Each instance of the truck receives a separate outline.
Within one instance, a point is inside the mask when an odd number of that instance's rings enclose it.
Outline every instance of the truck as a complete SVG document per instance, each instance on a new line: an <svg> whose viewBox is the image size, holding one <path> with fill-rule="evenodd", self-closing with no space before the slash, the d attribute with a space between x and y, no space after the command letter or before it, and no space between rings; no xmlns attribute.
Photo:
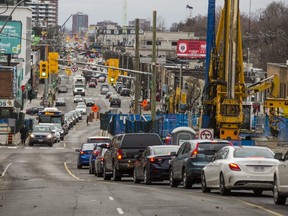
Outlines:
<svg viewBox="0 0 288 216"><path fill-rule="evenodd" d="M85 96L85 92L86 82L84 77L79 75L76 75L73 79L73 94L74 96L78 94L79 95Z"/></svg>

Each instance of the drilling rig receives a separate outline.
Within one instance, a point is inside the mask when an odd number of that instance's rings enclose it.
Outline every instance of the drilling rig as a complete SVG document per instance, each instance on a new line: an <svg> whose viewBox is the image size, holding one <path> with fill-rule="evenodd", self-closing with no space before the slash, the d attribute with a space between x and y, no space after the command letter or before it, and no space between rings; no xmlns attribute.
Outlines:
<svg viewBox="0 0 288 216"><path fill-rule="evenodd" d="M243 119L242 103L245 96L244 76L242 52L242 43L240 23L239 0L225 0L224 6L222 11L216 37L216 41L213 37L213 29L211 32L208 25L207 32L212 35L207 36L207 52L205 82L205 86L203 94L203 106L202 127L210 128L214 128L214 136L222 139L235 140L239 140L240 129ZM215 10L212 18L208 11L208 20L210 15L210 24L215 23ZM211 7L210 2L215 7L215 1L210 0L209 7Z"/></svg>

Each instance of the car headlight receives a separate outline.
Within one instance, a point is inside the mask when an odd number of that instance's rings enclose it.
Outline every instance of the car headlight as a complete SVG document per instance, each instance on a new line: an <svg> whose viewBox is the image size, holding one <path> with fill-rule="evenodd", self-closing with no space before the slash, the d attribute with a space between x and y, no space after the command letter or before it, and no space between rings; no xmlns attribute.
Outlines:
<svg viewBox="0 0 288 216"><path fill-rule="evenodd" d="M49 139L51 139L53 136L50 134L48 134L47 137Z"/></svg>
<svg viewBox="0 0 288 216"><path fill-rule="evenodd" d="M31 138L35 138L35 135L33 134L30 135Z"/></svg>

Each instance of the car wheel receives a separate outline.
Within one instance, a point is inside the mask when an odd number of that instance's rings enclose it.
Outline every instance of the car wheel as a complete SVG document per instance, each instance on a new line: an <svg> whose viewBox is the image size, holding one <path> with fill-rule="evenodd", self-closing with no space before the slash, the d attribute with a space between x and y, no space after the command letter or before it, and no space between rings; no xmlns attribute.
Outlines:
<svg viewBox="0 0 288 216"><path fill-rule="evenodd" d="M29 143L29 146L33 146L33 144L31 143Z"/></svg>
<svg viewBox="0 0 288 216"><path fill-rule="evenodd" d="M95 174L95 167L94 163L92 163L91 174Z"/></svg>
<svg viewBox="0 0 288 216"><path fill-rule="evenodd" d="M49 143L51 144L48 144L49 147L53 147L53 143Z"/></svg>
<svg viewBox="0 0 288 216"><path fill-rule="evenodd" d="M192 182L188 179L186 170L184 168L182 175L183 184L183 188L188 189L190 189L192 186Z"/></svg>
<svg viewBox="0 0 288 216"><path fill-rule="evenodd" d="M111 180L111 176L110 175L106 173L106 169L104 164L103 171L104 180Z"/></svg>
<svg viewBox="0 0 288 216"><path fill-rule="evenodd" d="M176 181L173 177L173 173L172 168L170 168L169 173L169 177L170 187L178 187L179 183L179 181Z"/></svg>
<svg viewBox="0 0 288 216"><path fill-rule="evenodd" d="M77 168L80 169L82 169L82 165L78 164L77 163Z"/></svg>
<svg viewBox="0 0 288 216"><path fill-rule="evenodd" d="M279 194L279 191L277 183L277 179L275 176L274 180L273 189L273 195L274 203L277 205L285 205L286 201L286 196L283 196Z"/></svg>
<svg viewBox="0 0 288 216"><path fill-rule="evenodd" d="M121 175L117 169L116 170L116 165L113 165L113 180L116 181L121 181Z"/></svg>
<svg viewBox="0 0 288 216"><path fill-rule="evenodd" d="M263 192L263 190L259 189L253 189L253 191L254 195L259 196L261 196Z"/></svg>
<svg viewBox="0 0 288 216"><path fill-rule="evenodd" d="M136 170L134 167L133 174L133 182L136 183L140 183L140 181L137 177Z"/></svg>
<svg viewBox="0 0 288 216"><path fill-rule="evenodd" d="M208 193L212 190L211 189L207 187L206 178L204 172L202 172L201 179L201 188L203 193Z"/></svg>
<svg viewBox="0 0 288 216"><path fill-rule="evenodd" d="M144 169L144 175L143 173L144 179L144 184L149 185L152 183L150 177L149 179L147 171L148 170Z"/></svg>
<svg viewBox="0 0 288 216"><path fill-rule="evenodd" d="M219 184L220 194L224 196L229 194L230 192L230 190L226 188L225 184L225 180L223 175L221 172L219 182L220 182Z"/></svg>

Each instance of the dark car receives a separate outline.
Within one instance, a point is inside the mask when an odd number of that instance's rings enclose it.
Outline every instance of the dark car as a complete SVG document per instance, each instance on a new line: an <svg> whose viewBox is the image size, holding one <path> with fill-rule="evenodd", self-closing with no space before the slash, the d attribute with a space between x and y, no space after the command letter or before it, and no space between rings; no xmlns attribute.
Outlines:
<svg viewBox="0 0 288 216"><path fill-rule="evenodd" d="M133 176L134 164L136 160L135 157L140 154L149 146L162 145L162 141L158 134L154 133L128 133L126 134L119 134L113 137L110 146L104 155L104 165L103 169L104 180L110 180L112 176L114 181L119 181L123 175Z"/></svg>
<svg viewBox="0 0 288 216"><path fill-rule="evenodd" d="M121 106L121 99L117 97L113 97L110 102L110 107L117 106L120 108Z"/></svg>
<svg viewBox="0 0 288 216"><path fill-rule="evenodd" d="M26 110L26 114L30 115L34 115L39 113L38 112L43 110L45 108L42 106L38 106L40 107L32 107Z"/></svg>
<svg viewBox="0 0 288 216"><path fill-rule="evenodd" d="M82 166L89 166L89 161L90 155L91 155L95 144L93 143L84 143L82 144L80 149L77 149L74 151L79 152L77 163L77 167L78 169L82 169Z"/></svg>
<svg viewBox="0 0 288 216"><path fill-rule="evenodd" d="M169 163L173 157L169 154L172 152L177 152L179 146L175 145L161 145L159 146L148 146L144 152L136 158L137 160L135 163L134 171L133 176L134 183L140 183L140 181L144 181L145 184L151 184L152 181L159 181L168 180L169 178Z"/></svg>
<svg viewBox="0 0 288 216"><path fill-rule="evenodd" d="M104 147L102 146L98 146L96 150L99 152L97 157L96 158L94 162L95 163L94 166L94 170L95 168L94 172L95 176L100 177L104 176L103 175L104 156L105 152L107 151L107 147L109 146L105 145Z"/></svg>
<svg viewBox="0 0 288 216"><path fill-rule="evenodd" d="M64 98L58 98L55 102L55 106L66 106L66 102Z"/></svg>
<svg viewBox="0 0 288 216"><path fill-rule="evenodd" d="M106 99L110 99L108 98L114 93L112 92L107 92L105 96Z"/></svg>
<svg viewBox="0 0 288 216"><path fill-rule="evenodd" d="M99 155L100 154L99 147L100 145L104 144L109 145L110 141L109 143L99 143L95 144L95 145L90 156L89 161L89 174L95 174L95 161Z"/></svg>
<svg viewBox="0 0 288 216"><path fill-rule="evenodd" d="M171 161L170 165L169 174L170 187L177 187L182 181L184 189L191 188L193 184L197 183L201 183L201 171L210 161L206 158L213 157L222 147L232 145L232 143L228 141L224 140L203 140L186 140L180 147L177 153L172 151L171 156L175 156Z"/></svg>
<svg viewBox="0 0 288 216"><path fill-rule="evenodd" d="M51 147L52 147L55 141L54 133L51 128L52 127L46 126L36 126L31 133L29 137L29 146L33 146L35 144L46 144Z"/></svg>
<svg viewBox="0 0 288 216"><path fill-rule="evenodd" d="M120 95L123 96L130 96L131 92L130 89L126 88L122 88L120 91Z"/></svg>

